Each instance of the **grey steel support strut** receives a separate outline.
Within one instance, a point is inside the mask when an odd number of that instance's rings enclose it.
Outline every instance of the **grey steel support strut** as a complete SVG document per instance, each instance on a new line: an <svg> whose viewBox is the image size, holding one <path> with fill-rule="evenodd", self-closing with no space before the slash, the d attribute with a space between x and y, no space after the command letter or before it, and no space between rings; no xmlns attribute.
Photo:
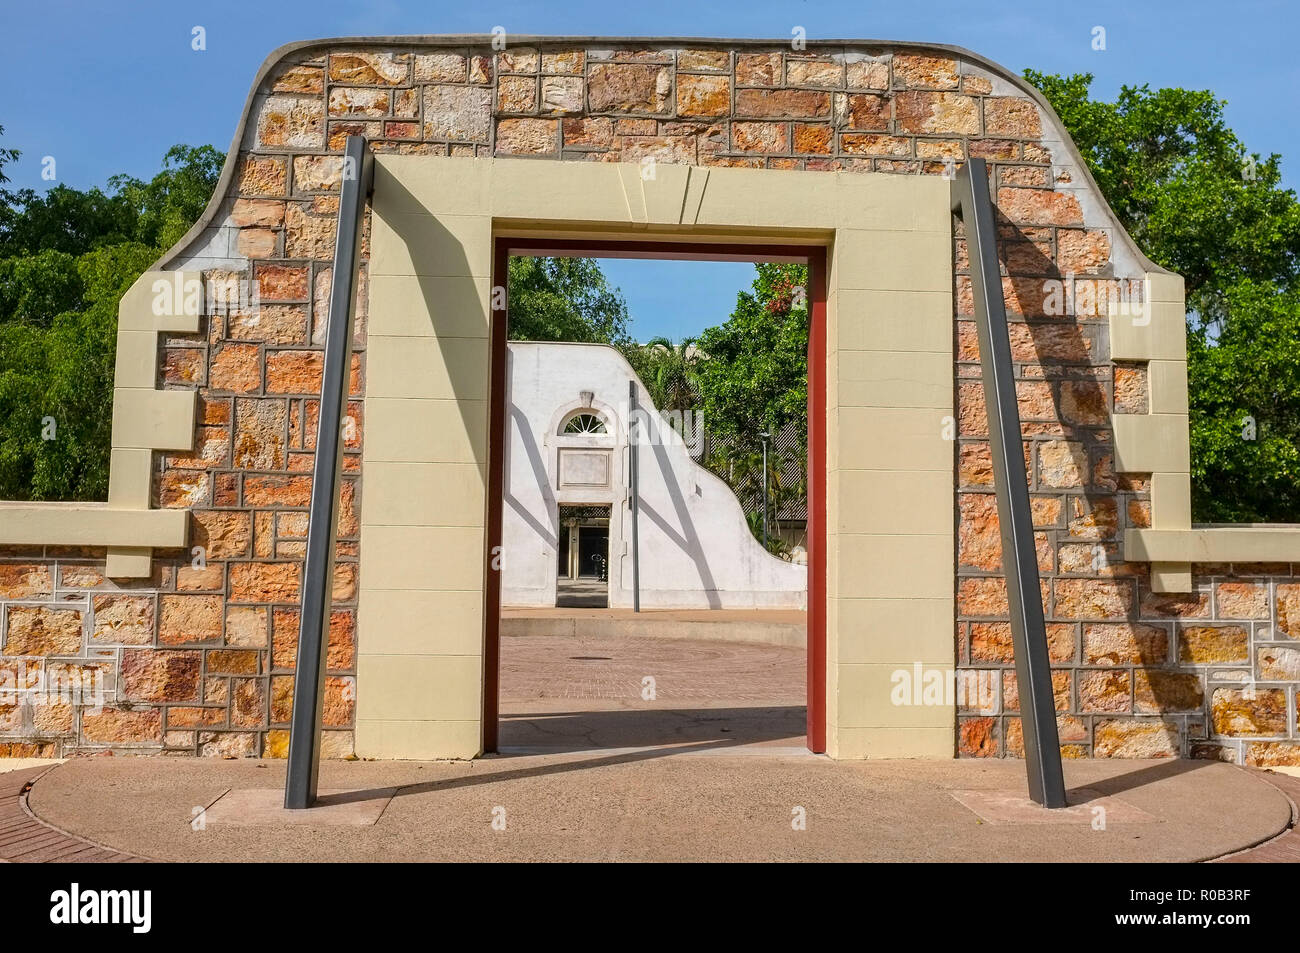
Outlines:
<svg viewBox="0 0 1300 953"><path fill-rule="evenodd" d="M302 595L287 776L284 806L288 809L308 809L316 801L324 688L340 493L340 477L354 325L355 280L365 205L373 190L373 160L363 136L348 136L346 142L326 335L323 377L311 494L305 568Z"/></svg>
<svg viewBox="0 0 1300 953"><path fill-rule="evenodd" d="M632 379L629 383L628 448L629 483L629 513L631 525L631 547L633 606L634 612L640 612L639 518L639 458L637 442L640 432L633 433L640 414L636 381Z"/></svg>
<svg viewBox="0 0 1300 953"><path fill-rule="evenodd" d="M964 223L969 256L976 322L1006 582L1030 797L1047 808L1066 807L1066 802L1037 561L1007 321L997 247L997 225L989 192L987 167L984 158L970 158L957 173L952 185L952 209Z"/></svg>

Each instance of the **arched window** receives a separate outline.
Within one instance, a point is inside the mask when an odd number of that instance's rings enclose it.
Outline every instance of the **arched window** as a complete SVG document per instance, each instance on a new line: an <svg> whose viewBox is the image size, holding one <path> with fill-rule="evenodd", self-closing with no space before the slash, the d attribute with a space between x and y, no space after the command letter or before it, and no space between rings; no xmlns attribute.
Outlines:
<svg viewBox="0 0 1300 953"><path fill-rule="evenodd" d="M604 420L596 413L584 411L580 411L567 417L560 429L560 434L571 435L600 434L608 433Z"/></svg>

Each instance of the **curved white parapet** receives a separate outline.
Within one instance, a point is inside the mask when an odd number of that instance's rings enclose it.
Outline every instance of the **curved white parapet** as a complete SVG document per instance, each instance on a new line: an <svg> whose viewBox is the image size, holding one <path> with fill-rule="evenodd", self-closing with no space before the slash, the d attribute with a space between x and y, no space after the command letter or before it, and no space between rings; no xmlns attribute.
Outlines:
<svg viewBox="0 0 1300 953"><path fill-rule="evenodd" d="M661 419L632 368L616 349L603 345L512 342L509 346L509 425L503 529L502 604L508 606L554 606L556 597L560 504L610 505L609 606L632 606L632 574L627 469L629 381L636 381L641 414L636 428L646 434L639 442L639 534L641 606L645 608L806 608L807 569L771 555L752 537L739 502L724 481L694 462L681 435ZM605 424L605 434L563 434L564 424L577 410L596 414Z"/></svg>

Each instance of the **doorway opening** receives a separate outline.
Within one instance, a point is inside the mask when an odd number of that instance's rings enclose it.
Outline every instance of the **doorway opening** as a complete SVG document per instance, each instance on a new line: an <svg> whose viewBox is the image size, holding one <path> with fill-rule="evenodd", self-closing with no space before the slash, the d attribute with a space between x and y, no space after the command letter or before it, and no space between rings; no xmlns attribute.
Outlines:
<svg viewBox="0 0 1300 953"><path fill-rule="evenodd" d="M561 505L559 509L560 530L557 551L557 583L555 605L561 608L608 608L610 504L597 505Z"/></svg>
<svg viewBox="0 0 1300 953"><path fill-rule="evenodd" d="M489 573L486 598L484 749L516 750L559 743L598 748L704 742L709 745L764 744L785 750L825 751L825 251L824 247L499 237L495 240L493 287L508 289L504 302L493 302L488 549L502 554L501 571ZM698 402L684 367L697 360L739 361L719 334L702 350L691 335L658 335L634 326L632 338L564 336L580 324L554 288L608 262L743 264L760 302L741 285L731 291L735 312L700 314L689 286L664 273L654 280L678 292L672 310L694 312L699 322L730 323L746 305L756 329L776 325L783 314L802 310L803 329L792 357L788 342L764 342L804 386L783 404L784 416L766 411L727 428L700 426ZM616 288L598 286L581 301L596 323L617 314Z"/></svg>

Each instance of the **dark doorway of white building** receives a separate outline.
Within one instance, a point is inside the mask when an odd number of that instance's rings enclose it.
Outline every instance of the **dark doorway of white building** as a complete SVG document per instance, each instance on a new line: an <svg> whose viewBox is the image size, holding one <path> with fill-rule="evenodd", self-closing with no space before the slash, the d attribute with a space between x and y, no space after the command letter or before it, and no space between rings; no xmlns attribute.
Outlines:
<svg viewBox="0 0 1300 953"><path fill-rule="evenodd" d="M555 604L557 608L608 608L610 505L559 505L559 544L557 548L557 587Z"/></svg>

